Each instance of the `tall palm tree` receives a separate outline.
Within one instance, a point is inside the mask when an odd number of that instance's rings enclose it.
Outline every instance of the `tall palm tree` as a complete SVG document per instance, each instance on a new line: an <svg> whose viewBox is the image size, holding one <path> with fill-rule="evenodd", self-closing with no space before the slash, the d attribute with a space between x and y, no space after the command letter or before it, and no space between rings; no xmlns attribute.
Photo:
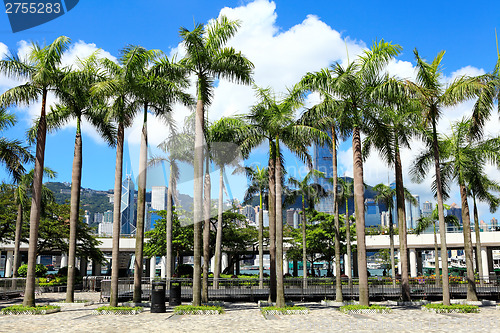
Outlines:
<svg viewBox="0 0 500 333"><path fill-rule="evenodd" d="M455 79L449 84L442 83L442 69L441 64L445 51L439 52L432 62L428 63L421 58L416 48L414 52L417 64L417 75L416 82L407 82L420 106L425 125L430 127L432 136L428 143L432 149L434 157L435 178L441 241L441 255L443 262L447 262L446 231L443 204L443 189L441 176L437 126L440 117L444 106L452 106L475 97L480 97L476 103L473 112L473 122L472 131L477 133L489 112L487 111L493 103L493 94L484 93L492 86L488 83L490 76L486 75L475 77L462 76ZM448 266L443 264L442 278L443 298L443 304L450 305Z"/></svg>
<svg viewBox="0 0 500 333"><path fill-rule="evenodd" d="M133 302L140 302L142 293L142 269L144 238L145 204L147 169L147 148L148 144L147 123L148 113L152 113L169 123L172 123L170 112L172 108L172 103L181 102L189 106L192 102L190 96L182 91L188 84L185 68L172 62L166 57L157 58L161 53L156 50L148 50L139 46L129 46L124 51L126 62L136 62L137 75L136 80L131 81L132 85L131 89L133 95L143 110L143 123L142 127L139 164L136 233L136 243L134 269L134 291Z"/></svg>
<svg viewBox="0 0 500 333"><path fill-rule="evenodd" d="M197 103L195 121L194 173L194 200L193 204L194 216L194 267L193 290L193 305L201 305L201 227L200 223L203 219L202 206L202 196L203 149L205 137L204 130L205 108L210 105L214 87L214 80L219 79L227 79L236 83L250 84L253 68L253 64L244 56L233 48L224 46L227 42L236 32L240 22L229 20L223 16L207 25L197 24L191 32L185 28L180 28L180 34L187 52L181 62L196 78L196 93Z"/></svg>
<svg viewBox="0 0 500 333"><path fill-rule="evenodd" d="M4 164L8 173L13 177L14 181L19 182L25 173L24 164L34 159L28 147L23 146L20 140L11 140L4 137L0 137L0 163ZM0 132L9 128L15 125L17 120L15 115L10 113L3 107L0 110Z"/></svg>
<svg viewBox="0 0 500 333"><path fill-rule="evenodd" d="M313 142L318 140L322 145L330 139L325 133L311 126L304 125L295 120L295 113L302 104L303 94L299 86L295 86L284 97L278 97L270 88L264 89L256 87L256 93L259 103L253 106L247 118L254 131L242 144L243 151L250 150L265 141L269 141L270 153L268 174L269 176L270 240L271 274L273 270L273 256L275 256L276 292L276 306L281 307L285 306L284 297L283 272L283 230L282 195L282 167L281 144L286 147L304 161L311 165L311 159L306 148ZM275 205L275 219L272 221L271 203ZM273 254L273 231L276 231L275 242L275 253ZM275 230L273 230L273 222L275 222ZM272 289L269 296L273 297ZM271 283L274 276L271 275Z"/></svg>
<svg viewBox="0 0 500 333"><path fill-rule="evenodd" d="M0 71L10 77L26 80L25 83L8 90L0 96L0 105L4 107L13 104L29 104L41 98L41 108L36 143L36 155L30 218L30 229L27 278L23 304L27 306L35 306L35 281L36 247L38 236L38 229L40 217L41 191L43 174L46 131L46 107L47 95L49 91L57 92L57 85L62 79L65 73L60 69L63 52L68 48L70 41L68 37L61 36L48 45L43 47L36 43L32 44L25 59L21 59L17 56L12 55L0 61Z"/></svg>
<svg viewBox="0 0 500 333"><path fill-rule="evenodd" d="M399 235L401 270L402 298L406 301L410 301L410 291L408 269L407 229L406 222L405 193L403 181L401 154L401 148L411 148L412 138L419 136L418 124L420 123L420 111L412 101L408 99L409 93L406 85L400 80L393 78L386 78L383 83L374 89L372 95L379 104L379 112L369 116L367 120L369 131L363 143L363 153L366 158L369 154L371 148L375 148L379 153L384 161L390 166L394 166L396 185L396 200Z"/></svg>
<svg viewBox="0 0 500 333"><path fill-rule="evenodd" d="M223 214L224 175L226 166L232 166L237 167L238 163L241 158L241 153L239 146L244 138L248 127L241 119L224 117L209 126L207 130L207 140L209 143L209 154L211 159L219 169L219 187L218 210L217 224L216 233L215 256L213 272L214 272L214 286L218 289L218 281L221 271L222 238Z"/></svg>
<svg viewBox="0 0 500 333"><path fill-rule="evenodd" d="M51 108L51 112L47 116L47 130L52 131L60 127L72 119L76 119L76 128L72 176L70 214L69 227L70 225L68 260L68 272L66 302L74 302L74 296L76 246L77 226L80 213L80 197L82 166L82 143L81 126L84 119L94 126L100 134L110 145L114 145L115 129L105 118L103 103L100 99L92 95L90 91L96 81L103 78L97 64L97 51L86 59L77 61L77 68L69 71L58 84L60 90L59 95L59 102Z"/></svg>
<svg viewBox="0 0 500 333"><path fill-rule="evenodd" d="M121 212L120 212L122 188L124 136L125 128L131 126L134 118L140 107L142 107L141 101L135 98L133 88L137 81L141 79L142 71L142 65L144 64L143 53L140 48L129 47L122 50L118 64L106 58L100 60L102 68L105 70L106 80L95 83L91 91L97 96L102 97L107 97L109 102L106 121L112 121L117 124L116 145L116 155L113 216L113 241L112 256L110 306L117 306L118 302L119 253L119 245L121 222Z"/></svg>
<svg viewBox="0 0 500 333"><path fill-rule="evenodd" d="M363 164L361 138L361 132L365 127L365 120L375 106L371 94L372 90L380 84L384 69L389 60L398 55L401 50L400 46L382 40L373 44L371 49L366 51L353 62L348 64L345 68L339 63L334 64L331 68L333 80L330 89L333 96L342 103L343 110L350 115L350 122L352 129L353 163L354 193L355 202L358 260L359 286L359 300L361 305L369 305L367 265L365 238L364 203Z"/></svg>
<svg viewBox="0 0 500 333"><path fill-rule="evenodd" d="M315 178L322 178L326 175L324 173L314 169L311 169L301 181L291 176L288 180L290 186L291 186L297 189L290 192L290 197L294 199L300 196L302 203L302 246L303 254L302 252L303 272L303 288L307 288L307 254L306 231L307 220L306 215L306 202L308 207L309 208L313 208L315 203L322 197L326 197L326 192L320 184L310 182ZM336 262L336 266L340 267L339 263L340 261L340 252L339 254L339 261Z"/></svg>
<svg viewBox="0 0 500 333"><path fill-rule="evenodd" d="M500 140L496 138L483 141L469 141L470 130L474 123L469 119L465 118L458 122L452 124L452 131L450 136L444 136L438 140L440 159L441 157L442 182L448 182L454 179L459 184L462 207L462 217L464 240L464 249L466 261L468 286L467 291L467 300L472 301L477 300L473 263L473 250L471 236L470 214L467 199L468 194L467 187L467 174L475 172L476 164L483 165L489 162L497 164L500 162ZM421 179L423 176L422 172L426 171L432 157L430 152L425 152L416 158L415 166Z"/></svg>
<svg viewBox="0 0 500 333"><path fill-rule="evenodd" d="M246 201L250 200L254 195L259 194L259 221L258 232L259 254L259 288L263 288L264 269L263 268L263 257L264 253L263 248L263 206L264 196L268 194L269 189L268 174L268 169L265 167L260 168L259 166L255 166L255 168L245 168L247 176L250 182L246 191L244 199Z"/></svg>
<svg viewBox="0 0 500 333"><path fill-rule="evenodd" d="M338 177L338 189L339 193L338 197L339 205L341 202L345 202L345 212L346 234L346 239L347 265L347 269L346 273L348 277L349 288L353 287L352 286L352 254L351 243L350 238L351 240L350 230L351 220L348 213L348 201L354 194L354 186L353 182L348 182L346 178Z"/></svg>
<svg viewBox="0 0 500 333"><path fill-rule="evenodd" d="M435 270L435 281L436 285L440 285L439 275L440 277L439 263L438 244L437 240L436 227L436 222L439 222L438 210L436 206L432 213L430 217L422 217L418 219L416 227L413 231L415 234L420 235L431 226L433 227L434 241ZM458 220L456 216L450 215L445 216L445 223L460 227ZM450 209L449 205L444 204L444 209Z"/></svg>

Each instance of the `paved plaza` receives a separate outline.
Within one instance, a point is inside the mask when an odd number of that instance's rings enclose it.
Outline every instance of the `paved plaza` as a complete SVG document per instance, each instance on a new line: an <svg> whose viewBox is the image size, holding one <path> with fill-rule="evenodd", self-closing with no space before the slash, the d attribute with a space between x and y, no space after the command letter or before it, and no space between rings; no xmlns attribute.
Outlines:
<svg viewBox="0 0 500 333"><path fill-rule="evenodd" d="M161 314L150 313L148 309L139 315L119 316L94 316L90 312L98 306L99 294L84 292L74 294L77 300L90 300L97 303L91 306L66 306L58 313L41 316L22 315L18 316L0 316L0 332L110 332L114 333L137 332L305 332L471 332L500 332L500 311L493 307L482 307L480 314L435 314L422 311L418 308L393 307L393 312L389 314L349 315L343 314L334 308L322 306L318 303L304 303L310 310L309 315L274 316L264 317L255 303L226 303L226 314L213 316L173 315L172 308L167 308L167 313ZM64 293L54 294L37 295L37 305L64 299ZM22 299L0 300L0 307L20 303Z"/></svg>

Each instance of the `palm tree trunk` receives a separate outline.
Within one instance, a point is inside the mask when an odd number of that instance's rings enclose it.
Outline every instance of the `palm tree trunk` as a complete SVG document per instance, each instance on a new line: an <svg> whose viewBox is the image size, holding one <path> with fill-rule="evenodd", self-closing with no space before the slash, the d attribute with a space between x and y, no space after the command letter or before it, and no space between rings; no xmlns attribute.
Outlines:
<svg viewBox="0 0 500 333"><path fill-rule="evenodd" d="M210 167L209 152L207 151L205 156L206 166L205 174L204 191L204 217L203 240L203 257L204 261L203 266L202 291L202 302L207 303L208 301L208 279L210 259L210 220L211 198L211 190Z"/></svg>
<svg viewBox="0 0 500 333"><path fill-rule="evenodd" d="M479 274L478 274L480 281L481 284L483 284L484 278L482 269L483 265L482 261L481 250L480 230L478 213L475 194L473 197L474 225L475 225L476 245L477 269Z"/></svg>
<svg viewBox="0 0 500 333"><path fill-rule="evenodd" d="M462 205L463 235L464 233L464 249L466 262L467 276L467 301L477 301L478 299L476 291L474 270L473 255L473 247L471 238L471 234L470 215L469 208L467 200L467 191L463 182L460 186L460 190Z"/></svg>
<svg viewBox="0 0 500 333"><path fill-rule="evenodd" d="M148 144L147 127L147 103L144 106L144 119L142 131L141 140L139 163L137 207L136 238L134 269L134 285L133 302L140 303L142 298L142 285L143 263L144 230L145 218L145 205L147 170L147 148Z"/></svg>
<svg viewBox="0 0 500 333"><path fill-rule="evenodd" d="M173 261L172 237L173 219L173 200L172 200L174 193L174 169L171 162L170 167L169 183L167 191L167 199L166 234L166 278L168 283L173 274L173 269L172 265Z"/></svg>
<svg viewBox="0 0 500 333"><path fill-rule="evenodd" d="M276 307L284 307L285 305L283 273L283 229L282 206L282 191L281 174L282 172L281 167L281 163L277 157L276 170L276 260L276 279L277 283L276 292ZM277 137L276 142L276 148L277 156L279 156L279 140Z"/></svg>
<svg viewBox="0 0 500 333"><path fill-rule="evenodd" d="M302 227L302 251L303 273L303 289L307 289L307 252L306 231L306 226L307 222L305 208L305 193L303 193L302 196L302 214L303 216L301 229Z"/></svg>
<svg viewBox="0 0 500 333"><path fill-rule="evenodd" d="M74 156L73 162L71 194L70 219L69 223L70 229L69 237L68 266L66 302L69 303L74 303L75 266L77 226L79 218L80 194L82 167L82 146L81 129L80 127L81 123L79 118L77 118L77 127L75 139Z"/></svg>
<svg viewBox="0 0 500 333"><path fill-rule="evenodd" d="M392 209L388 207L389 213L389 230L390 250L391 270L391 275L392 279L393 287L396 287L396 275L395 268L396 270L395 262L395 258L394 237L394 227L392 218Z"/></svg>
<svg viewBox="0 0 500 333"><path fill-rule="evenodd" d="M360 132L359 127L355 126L353 130L352 144L353 148L353 161L354 195L356 207L355 211L356 215L357 248L358 258L359 290L359 304L369 306L369 295L367 269L366 247L365 238L364 186L363 179L363 165Z"/></svg>
<svg viewBox="0 0 500 333"><path fill-rule="evenodd" d="M335 265L336 287L336 302L343 302L342 288L341 275L341 268L340 264L341 256L340 233L340 224L339 217L338 196L337 189L338 179L337 162L336 139L336 133L335 128L333 125L331 129L332 139L332 166L333 188L333 205L335 229L335 242L334 246L335 250Z"/></svg>
<svg viewBox="0 0 500 333"><path fill-rule="evenodd" d="M263 257L264 253L263 248L263 194L261 189L259 197L260 204L259 215L259 228L258 232L259 250L259 289L263 289L263 280L264 276L263 265Z"/></svg>
<svg viewBox="0 0 500 333"><path fill-rule="evenodd" d="M38 231L41 209L41 196L43 175L46 132L46 114L45 110L46 106L47 90L43 88L42 95L42 101L41 114L38 127L37 134L36 156L32 192L32 202L30 214L30 231L29 238L28 261L28 266L25 293L23 303L24 306L35 306L35 269L37 253Z"/></svg>
<svg viewBox="0 0 500 333"><path fill-rule="evenodd" d="M122 121L118 125L117 139L116 156L115 176L114 193L113 229L112 259L111 278L110 306L116 307L118 303L118 296L119 260L119 247L121 223L121 204L122 184L123 160L124 127Z"/></svg>
<svg viewBox="0 0 500 333"><path fill-rule="evenodd" d="M270 155L268 168L269 188L268 204L269 212L269 241L270 263L270 287L269 302L275 302L276 298L276 269L275 271L276 263L276 206L276 186L275 169L278 157L277 158L276 148L274 142L270 141Z"/></svg>
<svg viewBox="0 0 500 333"><path fill-rule="evenodd" d="M436 231L436 227L435 222L433 222L434 236L434 243L435 263L435 280L436 286L439 286L440 284L440 275L439 264L438 245Z"/></svg>
<svg viewBox="0 0 500 333"><path fill-rule="evenodd" d="M437 136L436 123L435 119L433 119L433 146L435 169L435 179L436 183L439 224L440 233L441 249L442 271L442 279L443 301L443 305L450 305L449 277L448 272L448 257L446 239L446 226L444 216L443 195L440 169L439 152Z"/></svg>
<svg viewBox="0 0 500 333"><path fill-rule="evenodd" d="M194 263L193 270L193 299L192 304L195 306L201 306L201 244L202 240L201 233L201 222L203 219L203 157L204 135L203 125L204 121L204 107L203 102L201 99L201 94L199 94L196 111L195 122L195 136L194 159L194 181L193 216L194 228L193 259Z"/></svg>
<svg viewBox="0 0 500 333"><path fill-rule="evenodd" d="M18 276L18 269L20 265L20 257L21 259L20 250L20 246L22 229L23 217L23 208L21 203L18 204L16 223L15 236L14 254L13 273L13 278L17 278ZM16 283L15 279L13 283Z"/></svg>
<svg viewBox="0 0 500 333"><path fill-rule="evenodd" d="M217 290L219 288L218 281L220 276L221 270L221 265L222 243L222 223L223 203L223 199L224 183L223 178L224 172L224 168L222 165L220 169L219 184L218 212L217 228L216 233L215 257L214 264L215 264L214 273L214 286Z"/></svg>
<svg viewBox="0 0 500 333"><path fill-rule="evenodd" d="M397 210L398 218L399 240L399 244L401 267L401 275L402 297L403 301L409 301L411 297L410 292L408 270L408 260L407 237L407 232L405 208L404 186L403 184L402 167L399 146L396 146L395 153L395 169Z"/></svg>
<svg viewBox="0 0 500 333"><path fill-rule="evenodd" d="M347 254L347 265L349 269L346 273L348 277L348 286L351 291L352 289L352 251L351 244L350 221L348 213L348 198L346 198L346 215L345 213L346 221L346 234L347 250L346 248Z"/></svg>

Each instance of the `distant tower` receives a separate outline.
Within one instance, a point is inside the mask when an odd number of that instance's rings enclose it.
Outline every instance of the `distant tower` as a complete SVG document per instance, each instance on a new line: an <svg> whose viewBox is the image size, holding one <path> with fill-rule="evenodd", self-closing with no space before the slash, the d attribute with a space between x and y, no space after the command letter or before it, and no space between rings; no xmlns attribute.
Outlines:
<svg viewBox="0 0 500 333"><path fill-rule="evenodd" d="M165 210L166 208L167 194L167 187L163 186L152 186L151 199L151 208L155 210Z"/></svg>
<svg viewBox="0 0 500 333"><path fill-rule="evenodd" d="M324 173L324 178L317 178L316 181L319 184L327 191L332 191L332 185L328 182L327 178L333 178L332 153L330 149L327 145L323 146L314 145L314 151L313 168L319 171ZM318 203L315 205L315 209L320 212L325 212L333 215L333 194L331 194L326 197L320 198ZM331 138L331 134L329 131L328 134Z"/></svg>
<svg viewBox="0 0 500 333"><path fill-rule="evenodd" d="M379 226L381 221L381 217L378 205L375 201L374 199L365 199L365 226L368 227Z"/></svg>
<svg viewBox="0 0 500 333"><path fill-rule="evenodd" d="M432 214L433 209L432 204L431 202L427 201L426 200L423 204L422 209L422 216L425 217L430 217Z"/></svg>
<svg viewBox="0 0 500 333"><path fill-rule="evenodd" d="M129 174L126 178L122 184L121 209L121 234L131 234L135 233L136 228L135 221L135 204L134 200L135 186Z"/></svg>

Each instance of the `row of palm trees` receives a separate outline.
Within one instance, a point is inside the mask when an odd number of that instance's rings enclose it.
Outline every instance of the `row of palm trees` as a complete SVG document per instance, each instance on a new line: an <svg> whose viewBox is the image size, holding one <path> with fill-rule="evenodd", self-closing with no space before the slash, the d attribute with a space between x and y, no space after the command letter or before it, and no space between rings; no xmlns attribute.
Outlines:
<svg viewBox="0 0 500 333"><path fill-rule="evenodd" d="M420 138L429 146L429 152L416 169L425 171L434 161L435 181L441 237L441 258L447 259L443 206L443 180L458 178L465 215L468 178L464 178L466 171L461 167L448 167L439 161L444 152L440 151L437 124L443 108L470 99L476 99L464 146L476 144L482 137L482 129L499 94L499 64L494 72L476 77L461 76L448 84L442 82L441 62L443 51L429 64L415 51L418 72L415 82L391 77L385 72L386 65L401 52L401 46L381 40L346 65L338 63L314 73L308 73L284 95L278 95L269 88L255 87L257 102L246 115L218 120L215 135L210 135L207 113L217 80L224 79L243 84L252 84L253 63L233 48L225 46L240 24L222 17L207 26L198 23L192 31L181 27L180 34L187 55L176 64L157 50L147 50L139 46L128 46L122 50L118 63L94 55L77 63L77 68L62 68L60 59L71 42L64 35L45 47L33 43L27 59L21 59L14 55L0 62L0 71L11 77L24 79L26 83L10 89L0 96L1 106L28 104L42 98L41 114L31 132L36 141L36 151L30 219L30 246L28 256L28 274L24 305L34 305L34 276L46 131L58 128L71 119L76 119L75 152L73 164L68 271L68 288L67 301L73 301L75 253L82 161L81 125L84 118L97 129L110 145L116 146L111 304L116 306L118 299L118 278L121 190L124 132L139 112L143 112L138 189L137 234L134 277L134 301L140 301L147 162L147 114L152 113L170 123L172 134L175 128L170 113L175 102L195 107L192 162L194 169L194 259L193 304L198 305L208 300L208 264L203 265L203 284L201 270L203 220L203 256L207 263L209 258L210 200L210 160L217 162L217 158L209 149L211 142L232 141L240 147L243 157L247 158L254 149L263 144L269 145L269 159L267 172L258 171L251 177L262 179L267 176L271 269L270 298L279 306L285 306L283 278L283 219L282 212L284 168L283 149L288 149L308 165L313 166L307 149L311 144L328 145L332 152L333 188L337 189L337 148L339 141L352 137L355 210L357 241L360 303L367 305L369 301L365 238L363 164L371 148L375 148L395 171L397 209L401 255L403 298L410 299L407 256L404 189L402 172L401 149L410 147L411 139ZM319 92L322 102L306 111L297 119L297 113L303 106L305 96L310 92ZM469 285L474 282L469 270L471 254L470 229L464 222ZM449 304L448 268L443 264L443 303ZM338 191L333 191L336 234L340 229ZM496 155L475 154L473 163L497 162ZM47 115L46 104L48 93L52 93L60 100ZM188 75L194 76L196 91L195 99L183 91L189 86ZM336 260L340 261L340 237L335 237ZM475 197L482 198L486 188L474 188ZM336 298L342 302L341 283L339 279ZM169 184L169 201L174 194L173 180ZM215 260L220 264L220 240ZM259 252L263 249L261 230L259 236ZM167 217L167 248L169 235L169 222ZM219 163L221 168L221 188L224 163ZM171 162L181 157L171 154ZM171 259L167 250L167 269ZM469 295L472 300L474 291L471 286ZM172 264L166 273L171 276ZM367 135L362 143L361 133ZM171 164L172 175L176 164ZM260 186L261 203L263 190Z"/></svg>

